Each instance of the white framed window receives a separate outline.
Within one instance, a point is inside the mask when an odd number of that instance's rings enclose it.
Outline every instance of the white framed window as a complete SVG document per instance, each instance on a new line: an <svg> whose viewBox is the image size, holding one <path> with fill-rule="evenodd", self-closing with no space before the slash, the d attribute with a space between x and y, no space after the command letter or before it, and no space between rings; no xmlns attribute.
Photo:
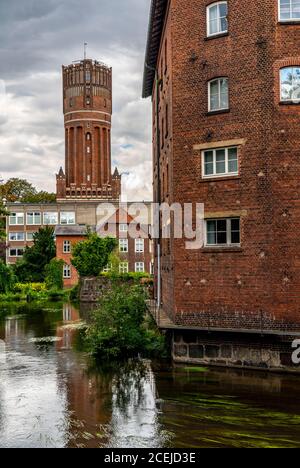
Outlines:
<svg viewBox="0 0 300 468"><path fill-rule="evenodd" d="M120 224L119 227L119 232L128 232L128 225L126 224Z"/></svg>
<svg viewBox="0 0 300 468"><path fill-rule="evenodd" d="M44 212L43 217L44 225L57 225L58 223L58 213L56 212Z"/></svg>
<svg viewBox="0 0 300 468"><path fill-rule="evenodd" d="M222 77L209 81L208 86L208 109L210 113L216 111L229 109L229 81L227 77Z"/></svg>
<svg viewBox="0 0 300 468"><path fill-rule="evenodd" d="M24 213L18 212L20 213L16 213L16 212L14 213L10 213L9 218L9 225L24 225Z"/></svg>
<svg viewBox="0 0 300 468"><path fill-rule="evenodd" d="M63 240L63 253L67 254L71 253L71 242L69 240L65 240L64 242Z"/></svg>
<svg viewBox="0 0 300 468"><path fill-rule="evenodd" d="M9 256L12 257L23 257L24 253L24 248L11 248L13 249L9 249Z"/></svg>
<svg viewBox="0 0 300 468"><path fill-rule="evenodd" d="M29 225L41 225L42 218L41 213L42 212L30 212L26 213L26 224Z"/></svg>
<svg viewBox="0 0 300 468"><path fill-rule="evenodd" d="M107 273L111 271L112 269L112 264L108 264L103 270L104 273Z"/></svg>
<svg viewBox="0 0 300 468"><path fill-rule="evenodd" d="M217 2L212 4L207 7L207 36L214 36L228 32L228 5L227 1Z"/></svg>
<svg viewBox="0 0 300 468"><path fill-rule="evenodd" d="M128 253L128 239L120 239L119 242L119 251L122 253Z"/></svg>
<svg viewBox="0 0 300 468"><path fill-rule="evenodd" d="M36 232L26 232L26 241L31 242L35 241L34 240L34 234L35 236Z"/></svg>
<svg viewBox="0 0 300 468"><path fill-rule="evenodd" d="M298 0L278 0L279 2L279 20L282 21L300 21L300 1Z"/></svg>
<svg viewBox="0 0 300 468"><path fill-rule="evenodd" d="M135 265L135 272L138 273L144 273L145 269L145 266L143 262L136 262Z"/></svg>
<svg viewBox="0 0 300 468"><path fill-rule="evenodd" d="M23 242L25 239L25 233L23 232L10 232L9 235L9 240L10 242L14 242L18 241L19 242Z"/></svg>
<svg viewBox="0 0 300 468"><path fill-rule="evenodd" d="M75 212L61 212L60 215L60 224L63 225L74 225L75 223Z"/></svg>
<svg viewBox="0 0 300 468"><path fill-rule="evenodd" d="M240 246L241 242L240 227L240 218L226 218L224 219L214 219L205 221L206 231L206 239L205 246Z"/></svg>
<svg viewBox="0 0 300 468"><path fill-rule="evenodd" d="M238 158L238 150L236 146L231 148L225 148L206 150L202 152L202 177L205 178L217 177L231 175L238 175L239 171Z"/></svg>
<svg viewBox="0 0 300 468"><path fill-rule="evenodd" d="M300 102L300 65L297 67L285 67L280 70L280 98L282 102L287 101L296 102Z"/></svg>
<svg viewBox="0 0 300 468"><path fill-rule="evenodd" d="M70 279L71 277L71 266L67 264L65 264L63 270L63 278L66 279Z"/></svg>
<svg viewBox="0 0 300 468"><path fill-rule="evenodd" d="M138 253L144 253L144 239L140 238L139 239L135 239L135 252Z"/></svg>
<svg viewBox="0 0 300 468"><path fill-rule="evenodd" d="M128 262L121 262L119 265L119 271L121 274L126 273L128 273L129 269L129 267Z"/></svg>

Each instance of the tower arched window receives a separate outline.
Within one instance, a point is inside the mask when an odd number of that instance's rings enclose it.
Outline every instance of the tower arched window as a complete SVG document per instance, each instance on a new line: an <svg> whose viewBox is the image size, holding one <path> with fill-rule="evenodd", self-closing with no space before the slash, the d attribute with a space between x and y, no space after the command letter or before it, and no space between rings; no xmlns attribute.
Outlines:
<svg viewBox="0 0 300 468"><path fill-rule="evenodd" d="M225 110L229 109L229 81L227 77L222 77L209 81L208 86L208 108L209 112Z"/></svg>
<svg viewBox="0 0 300 468"><path fill-rule="evenodd" d="M227 33L228 29L228 1L221 1L208 5L207 10L207 36L213 36L221 34Z"/></svg>
<svg viewBox="0 0 300 468"><path fill-rule="evenodd" d="M281 101L288 102L288 101L295 102L300 102L300 64L299 66L287 67L280 69L280 97Z"/></svg>
<svg viewBox="0 0 300 468"><path fill-rule="evenodd" d="M300 4L299 0L279 0L279 20L282 21L300 21Z"/></svg>
<svg viewBox="0 0 300 468"><path fill-rule="evenodd" d="M91 140L91 135L92 134L88 133L86 135L86 140L89 141Z"/></svg>

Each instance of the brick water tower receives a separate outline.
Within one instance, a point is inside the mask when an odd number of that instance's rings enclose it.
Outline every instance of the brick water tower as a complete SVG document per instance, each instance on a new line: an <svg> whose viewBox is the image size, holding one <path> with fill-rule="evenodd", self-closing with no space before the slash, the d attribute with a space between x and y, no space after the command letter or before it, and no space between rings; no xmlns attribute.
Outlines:
<svg viewBox="0 0 300 468"><path fill-rule="evenodd" d="M71 199L96 200L119 200L121 191L121 177L116 169L112 176L111 163L111 128L112 106L112 69L101 63L87 58L77 63L62 68L63 78L63 107L65 123L65 173L61 167L57 177L57 200Z"/></svg>

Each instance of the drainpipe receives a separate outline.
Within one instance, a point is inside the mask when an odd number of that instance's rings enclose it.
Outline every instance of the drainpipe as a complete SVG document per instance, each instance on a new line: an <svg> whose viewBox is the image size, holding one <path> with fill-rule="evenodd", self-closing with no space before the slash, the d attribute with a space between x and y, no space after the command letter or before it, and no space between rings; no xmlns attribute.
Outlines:
<svg viewBox="0 0 300 468"><path fill-rule="evenodd" d="M155 72L156 99L156 132L157 166L157 176L158 180L157 191L157 202L160 208L161 202L161 190L160 167L160 157L161 153L160 148L160 138L159 105L159 88L163 80L158 76L158 69L150 66L146 62L145 64L146 68L150 70ZM158 229L157 252L157 266L158 270L157 289L157 314L158 324L160 321L161 292L161 220L160 211L159 209Z"/></svg>

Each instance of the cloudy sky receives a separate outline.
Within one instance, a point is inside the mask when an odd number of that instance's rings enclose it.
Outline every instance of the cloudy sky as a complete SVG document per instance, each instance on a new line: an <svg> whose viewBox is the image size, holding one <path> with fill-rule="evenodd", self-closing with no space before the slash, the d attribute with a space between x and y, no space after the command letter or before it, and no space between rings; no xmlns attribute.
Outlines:
<svg viewBox="0 0 300 468"><path fill-rule="evenodd" d="M88 42L88 56L104 62L113 67L113 95L114 99L112 145L113 164L130 174L123 179L124 191L129 200L151 200L152 183L151 176L151 103L141 99L142 76L150 0L0 0L0 175L5 179L12 177L26 178L40 189L55 191L55 174L64 162L64 138L62 106L61 64L66 65L83 57L83 42Z"/></svg>

